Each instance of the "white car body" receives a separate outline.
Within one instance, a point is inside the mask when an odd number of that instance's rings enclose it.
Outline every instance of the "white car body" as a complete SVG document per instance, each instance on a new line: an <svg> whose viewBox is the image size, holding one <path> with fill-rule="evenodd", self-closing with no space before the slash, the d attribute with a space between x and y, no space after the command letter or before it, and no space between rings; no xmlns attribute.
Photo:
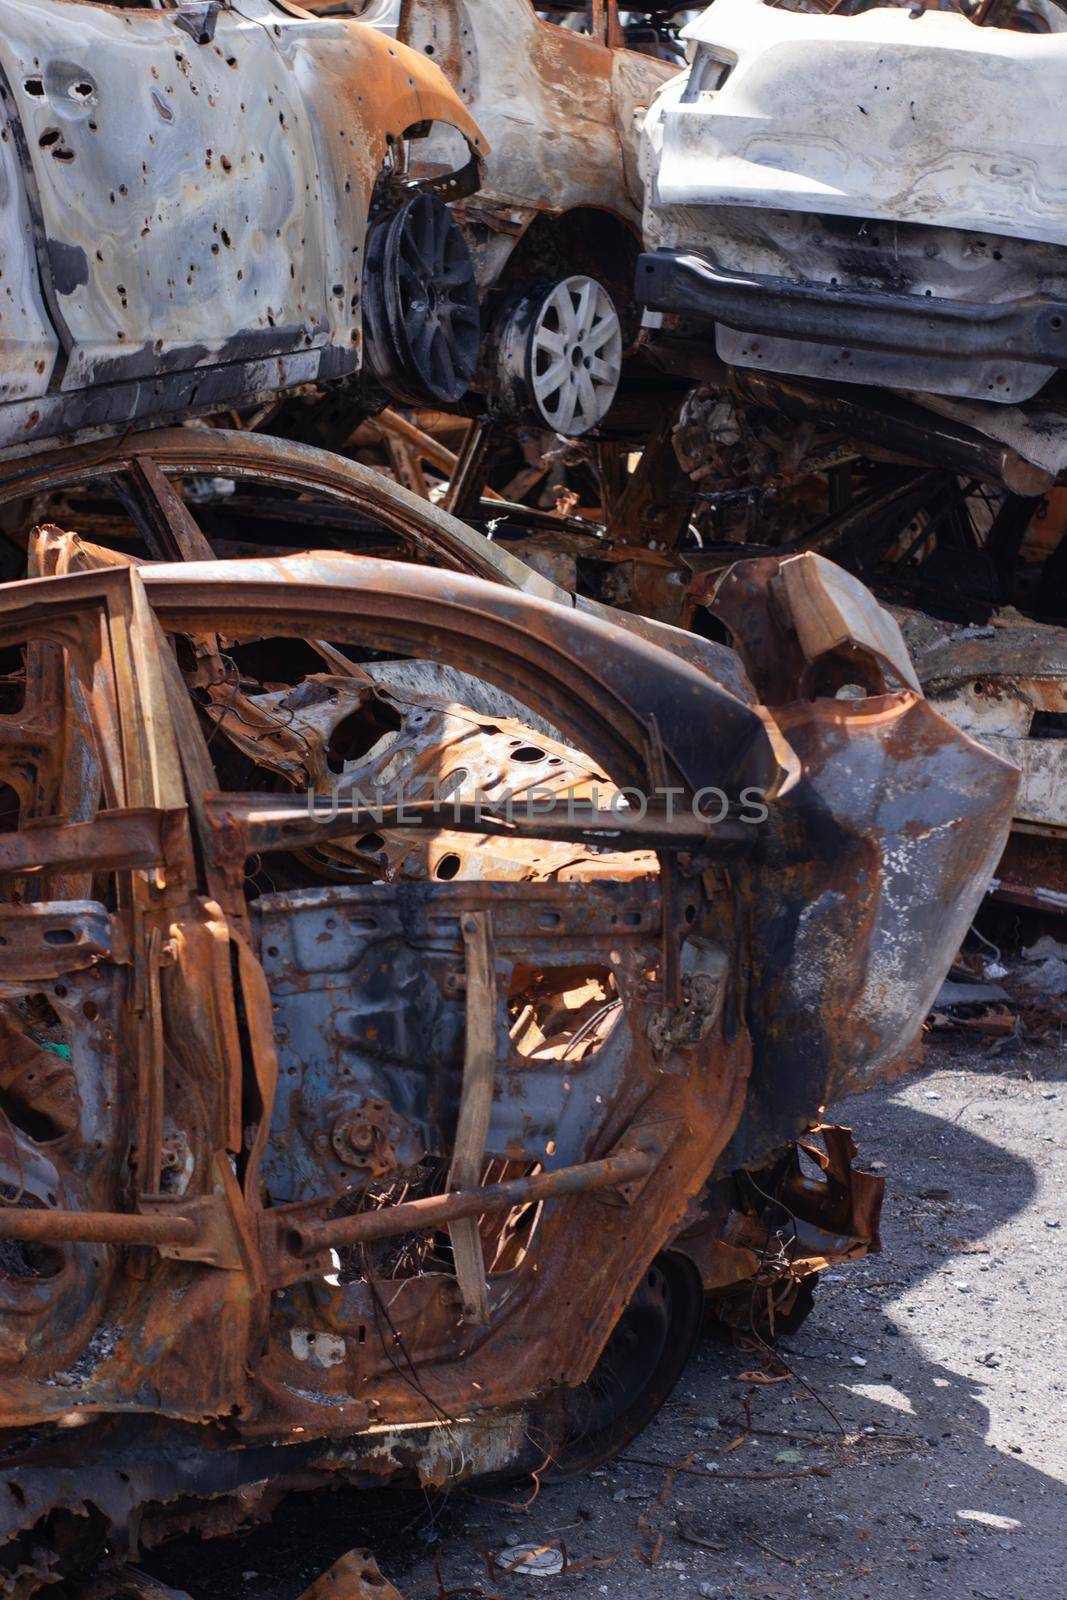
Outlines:
<svg viewBox="0 0 1067 1600"><path fill-rule="evenodd" d="M718 0L685 31L695 50L689 74L664 86L645 124L646 197L643 301L663 311L689 311L662 277L672 254L715 327L716 353L730 365L1012 406L1030 399L1067 363L1067 168L1063 106L1067 97L1067 35L977 26L959 13L883 7L847 17L781 9L758 0Z"/></svg>

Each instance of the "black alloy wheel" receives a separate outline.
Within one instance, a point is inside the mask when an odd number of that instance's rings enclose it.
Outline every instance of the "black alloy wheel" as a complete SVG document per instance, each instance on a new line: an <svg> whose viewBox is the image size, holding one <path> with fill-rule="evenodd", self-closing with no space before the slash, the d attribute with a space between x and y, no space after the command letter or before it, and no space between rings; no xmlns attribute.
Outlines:
<svg viewBox="0 0 1067 1600"><path fill-rule="evenodd" d="M420 193L373 227L368 239L364 308L367 361L375 377L396 399L415 404L457 402L467 392L476 368L480 338L480 319L473 260L461 229L446 205L432 194Z"/></svg>

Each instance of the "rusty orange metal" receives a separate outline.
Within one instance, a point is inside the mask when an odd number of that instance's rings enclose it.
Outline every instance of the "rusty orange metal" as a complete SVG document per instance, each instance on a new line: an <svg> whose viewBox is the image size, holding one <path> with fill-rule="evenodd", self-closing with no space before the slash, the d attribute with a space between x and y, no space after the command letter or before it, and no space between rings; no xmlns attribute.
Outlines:
<svg viewBox="0 0 1067 1600"><path fill-rule="evenodd" d="M73 1512L81 1533L61 1558L75 1572L108 1548L125 1561L178 1525L217 1529L274 1502L254 1488L414 1476L425 1483L605 1459L641 1426L669 1391L698 1333L706 1294L725 1321L778 1331L799 1313L820 1267L876 1247L880 1184L855 1172L846 1134L813 1127L830 1096L904 1069L928 1002L977 903L1009 822L1017 773L944 723L915 690L891 687L894 641L884 613L843 573L762 563L736 570L710 604L743 603L737 651L543 595L518 565L472 549L446 514L343 469L365 494L387 497L396 526L495 576L343 554L132 564L50 529L31 544L32 578L0 588L0 634L10 709L0 713L0 1025L10 1067L0 1072L0 1412L12 1496L1 1512L0 1549L25 1573L49 1517ZM609 1336L635 1309L665 1329L662 1357L605 1385L594 1375L631 1342ZM190 1508L179 1462L193 1459L203 1516ZM766 675L765 640L795 674ZM695 803L715 790L728 802L718 820ZM843 669L862 697L833 698ZM210 638L222 676L196 650Z"/></svg>

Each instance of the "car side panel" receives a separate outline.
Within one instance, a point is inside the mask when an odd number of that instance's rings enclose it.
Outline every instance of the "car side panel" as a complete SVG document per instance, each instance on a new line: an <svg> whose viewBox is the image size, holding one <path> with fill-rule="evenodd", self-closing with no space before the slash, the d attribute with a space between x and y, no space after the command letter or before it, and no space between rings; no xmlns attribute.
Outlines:
<svg viewBox="0 0 1067 1600"><path fill-rule="evenodd" d="M307 348L326 341L323 218L311 131L295 85L288 80L267 29L227 8L219 12L213 40L198 45L170 11L116 9L61 0L8 0L0 49L38 192L52 293L68 358L63 389Z"/></svg>
<svg viewBox="0 0 1067 1600"><path fill-rule="evenodd" d="M47 312L40 290L33 229L16 147L17 130L0 99L0 213L5 219L0 235L0 402L37 397L47 390L60 344Z"/></svg>

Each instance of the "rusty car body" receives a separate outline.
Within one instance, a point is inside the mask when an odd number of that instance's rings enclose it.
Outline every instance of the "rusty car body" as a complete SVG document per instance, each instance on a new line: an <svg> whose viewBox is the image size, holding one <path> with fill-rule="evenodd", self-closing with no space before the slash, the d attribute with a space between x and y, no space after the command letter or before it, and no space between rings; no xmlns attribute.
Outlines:
<svg viewBox="0 0 1067 1600"><path fill-rule="evenodd" d="M878 1180L852 1172L848 1134L812 1131L834 1095L906 1069L922 1020L997 861L1019 774L945 721L922 696L896 626L855 580L816 556L737 563L709 597L737 649L649 625L639 628L470 574L347 554L141 564L52 528L30 541L30 578L0 587L5 706L0 717L0 1184L0 1551L10 1592L19 1595L164 1536L170 1519L217 1532L269 1506L281 1489L414 1475L427 1483L600 1461L649 1419L684 1363L709 1289L734 1321L739 1284L772 1299L791 1269L876 1243ZM800 1136L817 1164L802 1172L791 1146Z"/></svg>
<svg viewBox="0 0 1067 1600"><path fill-rule="evenodd" d="M455 400L465 391L478 354L478 304L469 255L445 202L477 186L484 141L475 121L431 59L350 18L319 18L273 0L213 0L203 5L110 5L69 0L5 0L0 21L0 188L6 224L0 247L0 449L19 453L57 436L119 430L134 421L174 418L245 404L304 385L356 377L368 356L376 377L427 400ZM422 184L405 173L409 148L441 123L455 134L456 163Z"/></svg>
<svg viewBox="0 0 1067 1600"><path fill-rule="evenodd" d="M632 46L614 0L536 11L530 0L399 0L397 36L438 63L484 131L489 147L479 191L456 206L474 254L484 299L487 348L477 383L494 415L526 421L571 438L602 424L615 398L627 352L637 335L633 277L641 236L640 127L657 90L678 72L678 62ZM450 163L447 134L420 146L417 170L436 171Z"/></svg>

